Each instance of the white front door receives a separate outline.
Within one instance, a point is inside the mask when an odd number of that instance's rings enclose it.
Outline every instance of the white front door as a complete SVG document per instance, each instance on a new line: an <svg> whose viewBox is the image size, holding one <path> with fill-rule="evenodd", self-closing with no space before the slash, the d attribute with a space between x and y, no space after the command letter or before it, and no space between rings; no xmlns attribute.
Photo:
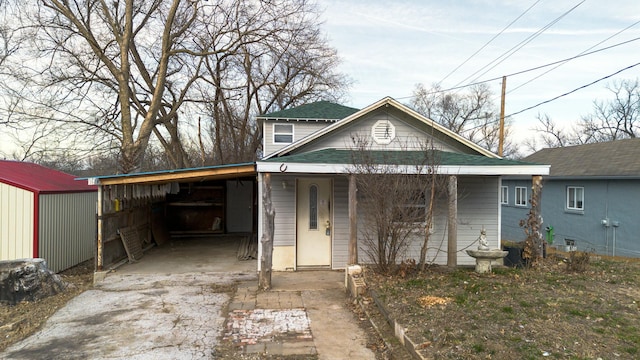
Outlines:
<svg viewBox="0 0 640 360"><path fill-rule="evenodd" d="M332 232L331 199L331 190L332 184L331 179L308 179L298 179L297 188L297 265L301 267L309 266L320 267L331 266L331 236Z"/></svg>

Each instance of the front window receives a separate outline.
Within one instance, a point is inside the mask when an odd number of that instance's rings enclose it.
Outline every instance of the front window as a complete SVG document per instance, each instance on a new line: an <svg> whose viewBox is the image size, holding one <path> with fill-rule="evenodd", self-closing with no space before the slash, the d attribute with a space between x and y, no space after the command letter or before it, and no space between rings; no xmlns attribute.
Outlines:
<svg viewBox="0 0 640 360"><path fill-rule="evenodd" d="M515 205L520 206L526 206L527 204L527 188L525 187L516 187L515 190Z"/></svg>
<svg viewBox="0 0 640 360"><path fill-rule="evenodd" d="M408 192L403 195L404 199L394 207L392 216L395 222L410 223L422 223L426 221L427 209L427 201L425 192L421 190L407 190Z"/></svg>
<svg viewBox="0 0 640 360"><path fill-rule="evenodd" d="M276 144L288 144L293 142L293 124L273 124L273 142Z"/></svg>
<svg viewBox="0 0 640 360"><path fill-rule="evenodd" d="M580 211L584 210L584 187L576 187L568 186L567 189L567 209L572 210L580 210Z"/></svg>
<svg viewBox="0 0 640 360"><path fill-rule="evenodd" d="M501 186L501 193L500 200L501 204L508 204L508 186Z"/></svg>

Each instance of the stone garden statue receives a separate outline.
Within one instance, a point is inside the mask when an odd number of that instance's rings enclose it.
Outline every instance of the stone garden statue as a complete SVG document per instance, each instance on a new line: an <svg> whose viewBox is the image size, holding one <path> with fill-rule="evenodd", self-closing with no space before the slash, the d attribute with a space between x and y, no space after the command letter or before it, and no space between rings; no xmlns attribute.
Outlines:
<svg viewBox="0 0 640 360"><path fill-rule="evenodd" d="M479 239L479 243L478 250L489 250L486 234L486 229L485 231L484 226L481 231Z"/></svg>

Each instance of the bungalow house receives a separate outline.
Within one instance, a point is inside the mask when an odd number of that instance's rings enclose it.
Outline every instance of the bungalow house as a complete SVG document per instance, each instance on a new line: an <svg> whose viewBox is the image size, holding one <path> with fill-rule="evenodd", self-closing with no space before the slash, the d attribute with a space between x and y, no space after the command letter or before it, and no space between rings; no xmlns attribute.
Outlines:
<svg viewBox="0 0 640 360"><path fill-rule="evenodd" d="M165 237L158 231L162 224L170 234L181 233L220 235L231 232L230 222L250 221L246 227L253 242L261 239L265 231L264 180L269 177L271 202L275 211L273 270L280 271L320 268L341 269L350 264L367 261L362 237L364 224L360 216L366 205L358 191L353 173L354 139L367 139L375 159L385 159L385 166L393 166L411 172L416 170L416 157L423 149L420 144L430 143L430 149L438 154L437 173L447 178L447 200L438 202L432 231L433 244L428 254L428 261L438 263L472 264L476 261L463 251L477 243L482 228L486 230L488 245L494 248L499 247L501 226L500 186L502 175L516 175L531 178L549 174L549 166L503 159L439 125L391 98L386 97L360 110L326 102L319 102L259 116L257 120L263 132L263 156L258 162L135 174L113 175L89 179L90 183L99 185L100 195L97 270L125 255L118 239L119 228L133 228L144 222L143 228L152 229L154 240ZM415 239L408 248L406 258L417 258L422 239ZM237 198L247 202L241 206L235 205ZM262 244L258 241L258 259L262 252ZM142 241L147 242L150 236L148 230ZM240 196L245 190L253 195ZM242 189L229 192L244 183Z"/></svg>
<svg viewBox="0 0 640 360"><path fill-rule="evenodd" d="M292 270L317 267L339 269L349 264L369 260L357 255L363 253L362 222L358 215L365 205L358 201L357 190L353 174L355 152L362 151L354 147L353 139L366 139L370 145L368 149L395 166L411 171L415 166L415 154L420 153L422 144L428 143L438 154L437 174L449 177L448 201L441 201L437 204L431 238L434 240L427 257L429 262L446 263L469 264L476 262L463 251L475 245L482 229L486 230L489 247L498 248L501 240L500 207L499 199L501 176L508 175L532 176L548 175L549 166L503 159L430 120L391 98L387 97L359 111L354 111L333 105L338 110L346 112L347 116L300 138L295 138L296 129L309 126L309 119L327 119L323 113L310 114L304 106L259 117L263 125L265 156L255 164L258 177L258 202L259 220L264 218L262 184L265 174L270 174L272 203L276 213L275 222L273 270ZM417 259L421 241L418 237L409 247L406 257ZM265 224L261 220L258 225L258 239L262 236Z"/></svg>
<svg viewBox="0 0 640 360"><path fill-rule="evenodd" d="M541 213L546 229L546 236L553 244L566 250L592 251L599 254L633 257L640 257L640 221L636 210L640 195L640 139L628 139L567 147L543 149L523 159L529 162L551 164L551 173L543 178L544 190L542 197ZM502 229L503 239L518 241L524 239L524 234L518 226L519 219L524 219L528 210L531 185L525 178L504 177L502 187Z"/></svg>

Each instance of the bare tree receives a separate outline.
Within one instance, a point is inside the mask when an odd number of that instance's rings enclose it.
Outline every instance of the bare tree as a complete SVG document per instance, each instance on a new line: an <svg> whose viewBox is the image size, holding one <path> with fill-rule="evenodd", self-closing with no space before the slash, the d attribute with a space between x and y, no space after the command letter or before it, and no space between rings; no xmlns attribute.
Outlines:
<svg viewBox="0 0 640 360"><path fill-rule="evenodd" d="M412 100L410 105L418 112L444 126L448 129L468 139L493 152L497 152L499 140L499 121L497 109L492 100L493 95L490 89L486 84L482 84L470 87L466 93L459 94L452 92L444 92L439 85L435 85L428 89L422 84L418 84L414 90ZM505 128L505 139L503 153L506 157L514 156L518 152L517 146L509 139L510 131L508 119Z"/></svg>
<svg viewBox="0 0 640 360"><path fill-rule="evenodd" d="M336 73L338 58L335 50L328 45L320 30L317 20L319 14L316 5L307 1L278 1L278 8L269 3L259 3L255 6L230 7L220 10L224 18L238 19L234 23L230 23L227 30L221 34L211 33L206 35L214 38L213 44L219 43L218 38L230 37L239 45L234 51L216 52L206 58L204 79L207 85L202 90L207 114L211 120L209 130L214 152L213 157L216 163L250 161L255 160L261 141L261 134L255 116L323 99L337 101L341 99L349 82L343 75Z"/></svg>
<svg viewBox="0 0 640 360"><path fill-rule="evenodd" d="M404 150L402 155L412 157L413 165L401 165L392 153L373 149L367 139L353 136L353 154L351 174L355 177L358 193L359 213L364 226L358 226L364 245L363 250L375 266L375 270L382 273L391 273L395 271L399 262L405 260L406 252L411 243L422 238L419 263L420 268L424 268L433 222L436 198L442 190L440 179L436 171L437 151L429 147L419 147L420 150Z"/></svg>
<svg viewBox="0 0 640 360"><path fill-rule="evenodd" d="M637 137L640 133L638 129L640 125L640 84L638 79L633 80L625 80L608 85L607 88L614 95L612 100L606 101L594 101L594 108L593 113L583 117L578 126L587 143L609 141Z"/></svg>
<svg viewBox="0 0 640 360"><path fill-rule="evenodd" d="M537 114L538 125L533 129L538 135L526 140L526 144L530 151L539 151L538 140L543 147L551 148L617 140L637 137L640 123L640 81L636 80L626 80L612 83L607 87L613 95L613 99L607 101L597 100L593 102L594 108L592 113L582 117L579 121L569 128L563 128L553 121L548 114Z"/></svg>
<svg viewBox="0 0 640 360"><path fill-rule="evenodd" d="M244 159L255 153L259 136L256 130L255 115L269 109L269 103L287 106L314 100L318 92L334 88L333 94L339 93L346 83L335 71L337 60L335 53L320 36L315 9L308 0L251 1L235 0L202 1L198 0L95 1L81 0L41 0L34 4L14 1L32 32L22 38L24 66L13 64L14 79L30 92L18 94L28 103L26 117L33 121L55 121L57 131L81 134L84 141L72 145L95 149L100 146L108 150L115 141L120 149L120 171L129 172L142 168L150 143L156 143L164 149L164 156L173 168L192 165L191 154L202 152L190 131L195 132L197 117L211 113L212 144L220 143L217 162L235 161L226 154L239 152ZM309 53L301 57L302 49Z"/></svg>

